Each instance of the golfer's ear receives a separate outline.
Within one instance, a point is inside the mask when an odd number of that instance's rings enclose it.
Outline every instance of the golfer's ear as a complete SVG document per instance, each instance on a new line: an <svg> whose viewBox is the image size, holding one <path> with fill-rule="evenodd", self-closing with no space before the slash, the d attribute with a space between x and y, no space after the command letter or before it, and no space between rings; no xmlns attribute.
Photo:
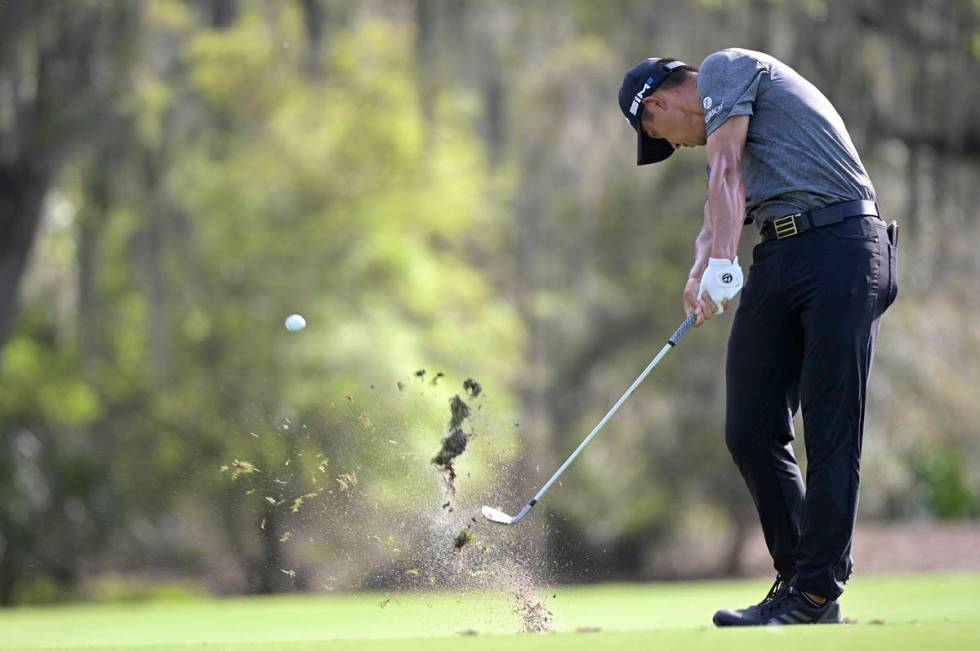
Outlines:
<svg viewBox="0 0 980 651"><path fill-rule="evenodd" d="M655 107L661 110L665 109L666 104L663 98L658 95L654 94L643 99L642 102L646 111Z"/></svg>

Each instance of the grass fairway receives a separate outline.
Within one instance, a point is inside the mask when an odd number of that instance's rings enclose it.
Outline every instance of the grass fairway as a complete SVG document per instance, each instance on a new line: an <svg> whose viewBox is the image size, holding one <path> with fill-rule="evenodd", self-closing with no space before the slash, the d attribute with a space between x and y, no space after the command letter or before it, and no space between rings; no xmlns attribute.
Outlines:
<svg viewBox="0 0 980 651"><path fill-rule="evenodd" d="M571 587L548 591L546 603L554 613L557 633L515 634L520 625L506 597L409 594L387 595L375 594L308 596L165 602L136 605L94 605L21 609L0 612L0 649L210 649L245 649L397 651L408 650L442 651L550 649L692 649L759 650L795 648L874 649L903 650L980 649L980 575L927 575L923 576L855 578L841 604L846 617L858 623L844 626L777 627L751 630L716 630L709 623L716 607L744 605L759 598L769 586L760 581ZM459 631L478 631L478 635L459 636Z"/></svg>

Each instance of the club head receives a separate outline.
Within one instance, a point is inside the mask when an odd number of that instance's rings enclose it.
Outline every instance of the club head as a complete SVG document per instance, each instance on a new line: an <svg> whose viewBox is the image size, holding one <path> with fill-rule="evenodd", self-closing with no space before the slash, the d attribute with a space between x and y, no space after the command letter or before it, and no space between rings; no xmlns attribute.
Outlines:
<svg viewBox="0 0 980 651"><path fill-rule="evenodd" d="M510 516L496 509L486 506L482 506L482 515L487 519L493 522L501 524L509 525L513 523L514 519Z"/></svg>

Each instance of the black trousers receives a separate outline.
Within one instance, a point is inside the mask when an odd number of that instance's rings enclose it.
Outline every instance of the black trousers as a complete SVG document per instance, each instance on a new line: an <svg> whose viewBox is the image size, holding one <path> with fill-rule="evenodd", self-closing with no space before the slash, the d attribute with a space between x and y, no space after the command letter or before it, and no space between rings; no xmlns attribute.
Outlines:
<svg viewBox="0 0 980 651"><path fill-rule="evenodd" d="M857 511L861 453L867 385L881 316L897 295L896 248L883 221L874 217L854 217L838 224L815 229L793 237L757 244L729 339L726 375L726 442L755 502L775 569L800 590L837 599L851 571L850 549ZM802 405L807 468L805 484L790 443L794 439L793 418Z"/></svg>

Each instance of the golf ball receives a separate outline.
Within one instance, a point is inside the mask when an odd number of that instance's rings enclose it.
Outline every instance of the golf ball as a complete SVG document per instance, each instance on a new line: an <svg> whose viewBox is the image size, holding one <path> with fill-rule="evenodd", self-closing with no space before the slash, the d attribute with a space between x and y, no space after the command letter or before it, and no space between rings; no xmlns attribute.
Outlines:
<svg viewBox="0 0 980 651"><path fill-rule="evenodd" d="M291 314L286 319L284 323L286 329L291 332L295 332L303 330L306 326L306 321L304 317L298 314Z"/></svg>

